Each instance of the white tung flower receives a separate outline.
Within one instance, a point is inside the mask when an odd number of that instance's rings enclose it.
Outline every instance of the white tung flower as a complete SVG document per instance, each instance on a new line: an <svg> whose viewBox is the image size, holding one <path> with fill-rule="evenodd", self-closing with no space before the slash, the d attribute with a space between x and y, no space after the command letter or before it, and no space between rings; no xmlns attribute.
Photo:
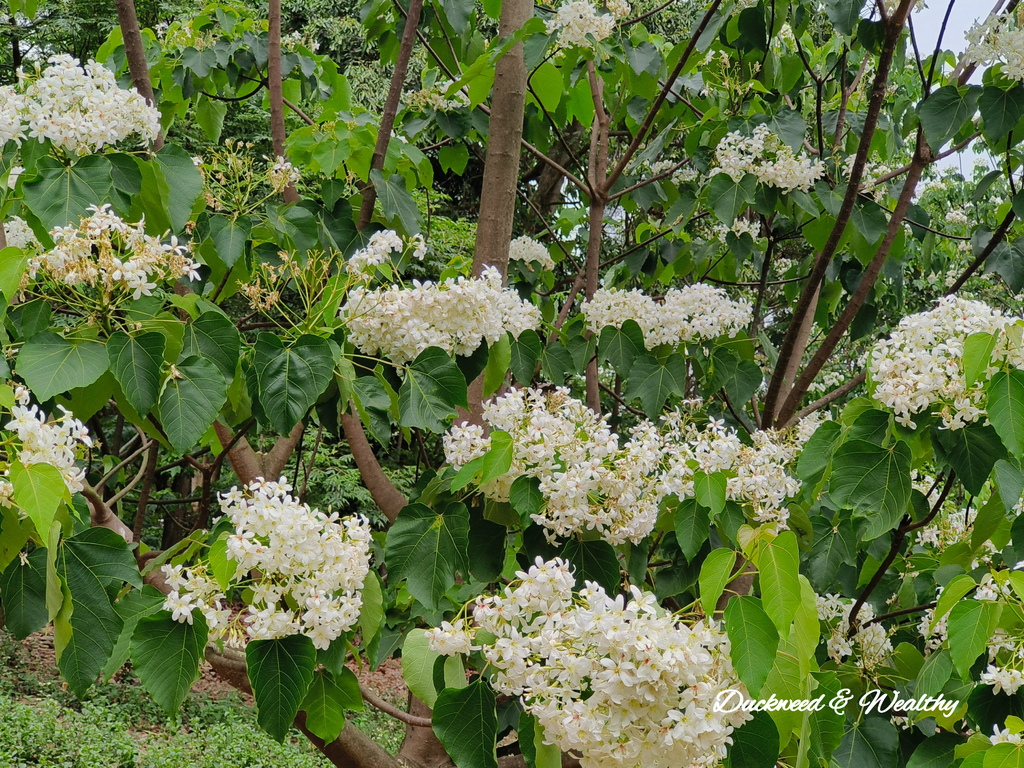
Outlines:
<svg viewBox="0 0 1024 768"><path fill-rule="evenodd" d="M717 166L711 173L725 173L737 182L748 173L753 174L761 183L778 188L785 192L796 189L807 191L824 172L824 165L818 160L802 156L797 157L789 147L765 125L755 127L751 136L747 137L737 131L727 134L719 143L715 151Z"/></svg>
<svg viewBox="0 0 1024 768"><path fill-rule="evenodd" d="M367 290L360 285L352 290L340 312L347 320L351 342L367 355L381 353L397 363L410 362L428 347L439 347L450 354L469 355L485 340L490 344L496 343L507 331L517 338L523 331L539 327L541 318L539 310L531 303L520 298L516 291L503 288L500 272L489 266L478 278L451 278L440 284L413 282L413 288L405 289L395 285L383 289Z"/></svg>
<svg viewBox="0 0 1024 768"><path fill-rule="evenodd" d="M729 639L712 620L689 625L659 610L655 596L632 587L628 596L609 596L601 586L590 581L574 596L575 579L565 561L538 559L527 571L516 572L517 579L500 594L478 597L472 610L473 626L444 625L428 634L433 649L443 654L464 653L477 648L495 672L490 682L500 693L519 697L526 712L536 717L547 739L562 750L580 753L583 768L670 768L718 765L726 754L733 730L751 717L747 712L717 713L712 705L720 692L730 688L746 694L731 665Z"/></svg>
<svg viewBox="0 0 1024 768"><path fill-rule="evenodd" d="M55 146L79 155L95 153L132 135L138 135L144 143L151 141L160 133L159 114L136 90L120 90L113 72L97 62L90 61L83 66L75 57L64 54L50 57L46 68L29 73L19 69L17 87L0 88L0 145L12 140L20 142L28 138L42 140L49 139Z"/></svg>
<svg viewBox="0 0 1024 768"><path fill-rule="evenodd" d="M662 344L678 345L698 339L710 339L723 335L733 336L749 324L752 310L750 303L744 300L734 301L722 289L701 283L668 291L660 303L638 290L598 289L593 298L583 304L582 309L589 330L598 334L606 325L621 328L625 320L635 320L643 332L646 347L651 350Z"/></svg>

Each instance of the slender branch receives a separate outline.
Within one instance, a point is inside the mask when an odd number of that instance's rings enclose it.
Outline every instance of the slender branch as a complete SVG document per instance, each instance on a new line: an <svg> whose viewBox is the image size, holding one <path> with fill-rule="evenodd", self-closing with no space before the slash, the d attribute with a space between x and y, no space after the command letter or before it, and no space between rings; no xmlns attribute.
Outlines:
<svg viewBox="0 0 1024 768"><path fill-rule="evenodd" d="M992 253L1005 236L1015 218L1015 212L1011 209L1000 224L980 253L961 275L945 293L946 296L952 295L959 291L967 281L983 264Z"/></svg>
<svg viewBox="0 0 1024 768"><path fill-rule="evenodd" d="M772 376L764 402L764 417L767 424L773 424L777 404L791 358L796 358L795 354L805 318L817 300L818 290L853 212L858 190L868 158L871 144L885 98L889 72L905 19L913 0L902 0L887 26L859 145L850 175L848 187L833 227L821 251L816 258L807 284L799 300L780 350L779 361Z"/></svg>
<svg viewBox="0 0 1024 768"><path fill-rule="evenodd" d="M147 461L145 474L137 505L137 510L133 528L133 539L141 542L145 522L145 518L156 473L159 450L159 442L151 439L149 447L150 452Z"/></svg>
<svg viewBox="0 0 1024 768"><path fill-rule="evenodd" d="M391 137L416 36L422 8L423 0L411 0L408 10L405 14L405 25L395 66L391 79L388 93L380 121L374 150L370 166L370 170L379 170L383 168L388 145ZM363 196L356 228L361 231L368 225L372 217L376 198L376 190L372 183L367 182L362 191Z"/></svg>
<svg viewBox="0 0 1024 768"><path fill-rule="evenodd" d="M655 99L638 131L615 167L608 176L605 182L605 191L610 190L621 175L646 138L655 120L657 115L668 96L669 89L675 82L685 67L699 39L719 8L722 0L713 0L699 23L694 30L688 43L677 64L666 80L666 84Z"/></svg>
<svg viewBox="0 0 1024 768"><path fill-rule="evenodd" d="M405 723L417 727L429 728L432 727L432 719L427 717L420 717L404 711L376 695L376 694L367 687L360 684L360 690L365 701L380 711Z"/></svg>
<svg viewBox="0 0 1024 768"><path fill-rule="evenodd" d="M866 372L862 371L850 380L810 404L798 412L787 421L784 427L793 426L804 418L842 398L866 381Z"/></svg>
<svg viewBox="0 0 1024 768"><path fill-rule="evenodd" d="M149 105L153 107L157 106L150 77L135 6L133 0L115 0L115 7L122 36L127 61L133 85L138 93L143 96ZM159 131L153 142L153 151L159 151L164 145L163 131Z"/></svg>
<svg viewBox="0 0 1024 768"><path fill-rule="evenodd" d="M889 619L926 611L936 607L937 602L931 602L925 604L897 610L882 614L875 617L864 624L864 628L877 624Z"/></svg>

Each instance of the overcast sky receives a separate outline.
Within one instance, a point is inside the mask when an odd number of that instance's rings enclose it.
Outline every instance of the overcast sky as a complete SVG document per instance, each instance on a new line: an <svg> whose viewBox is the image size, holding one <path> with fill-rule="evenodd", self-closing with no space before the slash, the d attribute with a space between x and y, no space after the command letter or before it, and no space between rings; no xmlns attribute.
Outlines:
<svg viewBox="0 0 1024 768"><path fill-rule="evenodd" d="M966 48L965 36L968 30L973 24L985 18L993 8L994 0L955 0L943 38L943 48L961 54ZM930 56L935 46L948 5L948 0L928 0L927 7L911 15L919 49L923 58ZM972 150L947 158L939 162L939 167L961 167L968 177L972 170L975 156ZM971 82L980 82L980 72L974 75Z"/></svg>

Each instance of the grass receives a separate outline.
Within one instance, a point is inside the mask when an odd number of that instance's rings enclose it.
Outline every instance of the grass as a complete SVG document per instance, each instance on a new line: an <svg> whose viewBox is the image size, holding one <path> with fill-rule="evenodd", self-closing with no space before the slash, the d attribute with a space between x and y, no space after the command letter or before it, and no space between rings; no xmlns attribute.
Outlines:
<svg viewBox="0 0 1024 768"><path fill-rule="evenodd" d="M35 652L32 644L23 645L5 632L0 632L0 766L11 768L321 768L331 766L297 730L280 745L257 727L254 708L246 704L237 692L191 693L178 716L170 720L152 701L131 673L122 670L110 683L93 687L86 701L79 701L63 687L49 656ZM352 722L395 753L404 734L400 723L370 708L352 716Z"/></svg>

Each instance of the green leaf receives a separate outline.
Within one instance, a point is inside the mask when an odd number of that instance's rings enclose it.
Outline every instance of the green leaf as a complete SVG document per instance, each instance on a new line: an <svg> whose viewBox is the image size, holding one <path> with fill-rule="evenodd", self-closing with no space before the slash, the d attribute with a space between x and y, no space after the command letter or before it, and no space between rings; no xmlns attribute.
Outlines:
<svg viewBox="0 0 1024 768"><path fill-rule="evenodd" d="M153 332L145 333L133 338L122 332L118 331L111 335L106 347L110 369L129 402L139 416L145 417L156 403L159 395L162 363L164 358L165 340L161 333Z"/></svg>
<svg viewBox="0 0 1024 768"><path fill-rule="evenodd" d="M562 75L558 68L550 62L545 62L534 70L529 79L530 88L542 106L549 112L555 112L561 100L564 88Z"/></svg>
<svg viewBox="0 0 1024 768"><path fill-rule="evenodd" d="M145 585L142 590L132 590L120 598L113 606L123 623L121 632L110 656L101 671L101 679L107 683L124 665L129 660L131 641L139 621L162 610L166 596L150 585Z"/></svg>
<svg viewBox="0 0 1024 768"><path fill-rule="evenodd" d="M210 236L219 258L229 270L245 253L245 244L249 237L251 229L250 220L246 217L242 217L234 221L226 216L213 216L210 220Z"/></svg>
<svg viewBox="0 0 1024 768"><path fill-rule="evenodd" d="M292 635L280 639L251 641L246 647L247 669L257 707L257 721L266 732L278 741L284 740L306 695L312 681L316 664L316 654L312 641L304 635Z"/></svg>
<svg viewBox="0 0 1024 768"><path fill-rule="evenodd" d="M1008 135L1024 115L1024 86L1018 84L1007 90L996 86L984 86L978 101L978 106L983 122L983 128L986 138L991 142L996 142Z"/></svg>
<svg viewBox="0 0 1024 768"><path fill-rule="evenodd" d="M990 422L1011 454L1019 458L1024 452L1024 371L1014 369L1009 372L999 371L992 379L988 386L988 401L987 410Z"/></svg>
<svg viewBox="0 0 1024 768"><path fill-rule="evenodd" d="M167 208L172 230L179 235L183 232L191 218L191 213L197 199L203 190L204 184L201 173L185 150L176 145L168 143L163 146L150 162L154 162L160 167L170 191Z"/></svg>
<svg viewBox="0 0 1024 768"><path fill-rule="evenodd" d="M285 347L279 338L270 333L260 333L255 346L254 367L259 395L259 401L269 425L280 435L288 435L296 424L303 419L332 380L334 368L333 354L328 340L310 335L302 335L290 347Z"/></svg>
<svg viewBox="0 0 1024 768"><path fill-rule="evenodd" d="M212 144L218 144L219 142L228 106L226 102L217 100L201 95L195 103L196 117L198 123Z"/></svg>
<svg viewBox="0 0 1024 768"><path fill-rule="evenodd" d="M184 328L183 345L180 355L182 359L195 355L205 358L216 364L223 374L229 378L233 377L237 366L241 342L239 333L229 318L219 312L210 311L202 313L194 322L186 324Z"/></svg>
<svg viewBox="0 0 1024 768"><path fill-rule="evenodd" d="M893 724L887 719L876 717L867 717L846 731L841 742L832 757L833 765L839 768L895 768L899 743L899 738Z"/></svg>
<svg viewBox="0 0 1024 768"><path fill-rule="evenodd" d="M466 550L468 546L469 516L466 506L461 503L450 503L439 513L421 504L409 504L400 513L387 533L385 551L385 561L392 584L406 579L408 592L429 609L437 608L444 593L454 585L456 571L467 572Z"/></svg>
<svg viewBox="0 0 1024 768"><path fill-rule="evenodd" d="M521 384L528 384L532 382L537 363L540 358L543 346L539 335L533 329L527 329L521 333L519 337L511 343L511 353L510 368L516 380Z"/></svg>
<svg viewBox="0 0 1024 768"><path fill-rule="evenodd" d="M628 403L639 398L645 413L649 418L655 418L661 411L666 401L671 395L682 395L686 374L686 363L679 354L672 354L664 364L648 354L639 358L633 366L626 383L623 397Z"/></svg>
<svg viewBox="0 0 1024 768"><path fill-rule="evenodd" d="M489 348L484 377L483 396L488 397L495 393L504 383L510 368L512 348L507 333Z"/></svg>
<svg viewBox="0 0 1024 768"><path fill-rule="evenodd" d="M779 756L780 746L780 734L770 714L756 711L750 719L732 732L732 745L728 755L730 768L775 768Z"/></svg>
<svg viewBox="0 0 1024 768"><path fill-rule="evenodd" d="M842 433L842 426L834 421L825 421L816 430L806 444L798 459L797 466L797 474L803 482L815 487L823 476L832 458L833 453Z"/></svg>
<svg viewBox="0 0 1024 768"><path fill-rule="evenodd" d="M108 368L107 354L102 344L89 341L73 343L52 332L36 333L25 343L16 359L16 370L39 401L45 401L57 394L93 384Z"/></svg>
<svg viewBox="0 0 1024 768"><path fill-rule="evenodd" d="M523 518L529 517L540 513L544 507L545 500L540 488L540 482L538 478L522 475L514 480L510 489L510 502L514 510Z"/></svg>
<svg viewBox="0 0 1024 768"><path fill-rule="evenodd" d="M771 541L763 540L760 547L758 562L759 579L764 609L781 633L787 633L800 604L799 551L796 535L788 529Z"/></svg>
<svg viewBox="0 0 1024 768"><path fill-rule="evenodd" d="M888 449L864 440L848 440L837 449L833 458L833 470L829 482L829 495L836 504L853 509L855 513L868 520L862 537L866 540L871 540L896 527L906 511L911 492L910 471L913 452L907 443L900 440Z"/></svg>
<svg viewBox="0 0 1024 768"><path fill-rule="evenodd" d="M984 762L975 764L987 768L1024 768L1024 746L1006 743L992 746L984 755ZM967 766L969 760L964 763L962 768L975 768L975 766Z"/></svg>
<svg viewBox="0 0 1024 768"><path fill-rule="evenodd" d="M501 430L494 430L490 433L491 443L491 448L483 457L481 476L480 480L481 484L504 475L510 470L513 456L513 443L511 435Z"/></svg>
<svg viewBox="0 0 1024 768"><path fill-rule="evenodd" d="M405 378L399 391L399 412L401 425L405 427L415 427L441 433L446 429L448 419L456 415L455 406L467 407L466 381L457 364L440 348L431 347L421 352L405 372Z"/></svg>
<svg viewBox="0 0 1024 768"><path fill-rule="evenodd" d="M710 532L710 523L708 509L691 497L680 502L675 511L675 531L677 544L688 562L692 562L709 536Z"/></svg>
<svg viewBox="0 0 1024 768"><path fill-rule="evenodd" d="M227 591L238 565L236 561L228 558L227 546L228 532L224 532L211 544L207 558L213 575L222 591Z"/></svg>
<svg viewBox="0 0 1024 768"><path fill-rule="evenodd" d="M325 670L318 670L314 675L301 707L306 713L305 727L316 736L328 744L339 736L345 725L345 713L348 694L335 682L331 673Z"/></svg>
<svg viewBox="0 0 1024 768"><path fill-rule="evenodd" d="M111 604L108 589L119 587L124 581L141 588L138 568L125 540L109 529L99 527L90 529L60 543L56 549L55 570L70 597L66 596L58 620L71 628L69 637L66 626L62 631L64 638L58 662L62 675L72 692L80 699L96 679L111 655L122 630L123 620Z"/></svg>
<svg viewBox="0 0 1024 768"><path fill-rule="evenodd" d="M958 603L967 595L975 589L977 585L973 577L968 574L960 574L948 582L943 589L942 594L938 597L935 611L931 624L931 629Z"/></svg>
<svg viewBox="0 0 1024 768"><path fill-rule="evenodd" d="M957 133L964 124L974 116L982 90L978 87L947 85L933 92L918 106L917 111L929 145L936 151Z"/></svg>
<svg viewBox="0 0 1024 768"><path fill-rule="evenodd" d="M162 426L175 450L182 453L193 447L214 421L227 399L227 390L224 378L213 362L196 356L187 358L176 366L178 377L172 376L167 380L159 401L159 410Z"/></svg>
<svg viewBox="0 0 1024 768"><path fill-rule="evenodd" d="M994 334L983 332L978 332L968 335L964 341L963 364L967 388L972 387L992 362L992 353L995 346L996 338Z"/></svg>
<svg viewBox="0 0 1024 768"><path fill-rule="evenodd" d="M45 601L45 549L38 548L24 561L18 556L7 566L0 578L0 592L3 596L3 609L4 627L20 641L47 625L49 619Z"/></svg>
<svg viewBox="0 0 1024 768"><path fill-rule="evenodd" d="M28 517L34 525L39 536L46 536L62 502L70 502L70 495L59 469L49 464L33 464L25 467L19 460L10 464L10 477L14 488L13 495L14 502Z"/></svg>
<svg viewBox="0 0 1024 768"><path fill-rule="evenodd" d="M0 291L10 304L17 292L20 282L28 263L28 257L18 248L11 247L0 250Z"/></svg>
<svg viewBox="0 0 1024 768"><path fill-rule="evenodd" d="M774 663L779 643L779 634L773 622L763 609L760 599L746 595L734 597L728 601L724 614L726 628L731 644L730 655L740 680L746 685L752 697L758 697Z"/></svg>
<svg viewBox="0 0 1024 768"><path fill-rule="evenodd" d="M715 214L718 219L727 226L731 226L744 208L753 202L756 189L756 178L751 174L747 174L738 182L734 181L727 173L718 173L712 177L706 188L708 206Z"/></svg>
<svg viewBox="0 0 1024 768"><path fill-rule="evenodd" d="M192 623L174 621L167 610L139 620L131 641L131 656L133 667L143 686L157 704L170 716L178 710L194 683L198 680L208 635L206 621L201 612L194 610Z"/></svg>
<svg viewBox="0 0 1024 768"><path fill-rule="evenodd" d="M962 679L970 679L970 670L975 661L986 649L990 638L996 627L998 619L997 604L974 600L963 600L952 607L948 621L948 641L953 662Z"/></svg>
<svg viewBox="0 0 1024 768"><path fill-rule="evenodd" d="M402 648L401 666L403 678L409 690L429 707L433 708L438 695L433 680L434 666L440 654L430 649L425 629L413 629L406 635Z"/></svg>
<svg viewBox="0 0 1024 768"><path fill-rule="evenodd" d="M811 520L815 535L815 539L807 563L807 574L815 589L823 593L833 586L843 563L853 565L856 561L856 540L851 519L845 516L833 523L823 517L815 516Z"/></svg>
<svg viewBox="0 0 1024 768"><path fill-rule="evenodd" d="M727 481L726 477L720 472L708 474L698 470L694 472L693 478L695 498L700 505L708 509L713 516L717 516L724 510L726 501Z"/></svg>
<svg viewBox="0 0 1024 768"><path fill-rule="evenodd" d="M359 621L360 632L364 645L368 645L379 634L384 618L383 596L380 581L375 571L371 571L365 579L362 594L362 608Z"/></svg>
<svg viewBox="0 0 1024 768"><path fill-rule="evenodd" d="M976 495L980 494L993 469L996 462L1006 456L1006 451L998 434L992 426L973 423L964 428L955 430L937 430L938 441L945 453L949 463L969 493Z"/></svg>
<svg viewBox="0 0 1024 768"><path fill-rule="evenodd" d="M72 165L68 166L51 157L41 158L37 164L38 176L35 180L23 183L24 203L40 221L46 230L78 224L81 218L89 215L88 208L106 202L112 190L112 172L110 162L102 154L85 155Z"/></svg>
<svg viewBox="0 0 1024 768"><path fill-rule="evenodd" d="M718 601L725 589L732 575L736 562L736 553L731 550L723 548L719 548L711 551L701 565L699 578L700 600L706 614L710 616L714 614Z"/></svg>
<svg viewBox="0 0 1024 768"><path fill-rule="evenodd" d="M398 174L391 174L385 179L381 170L370 170L369 178L375 189L383 208L385 220L392 226L399 225L406 235L411 236L421 231L420 212L415 202L408 191L404 177Z"/></svg>
<svg viewBox="0 0 1024 768"><path fill-rule="evenodd" d="M439 149L438 160L442 169L446 171L452 171L457 175L462 175L468 163L469 156L469 152L466 146L461 143L456 144L447 144Z"/></svg>
<svg viewBox="0 0 1024 768"><path fill-rule="evenodd" d="M861 10L864 4L864 0L825 0L825 10L834 27L839 33L848 37L852 37L860 19Z"/></svg>
<svg viewBox="0 0 1024 768"><path fill-rule="evenodd" d="M621 583L621 571L614 547L607 542L599 539L593 540L581 540L572 537L564 544L560 555L573 566L576 585L581 588L587 580L599 583L609 595L618 593Z"/></svg>
<svg viewBox="0 0 1024 768"><path fill-rule="evenodd" d="M461 689L447 688L438 695L432 716L432 726L434 732L458 768L497 768L496 744L497 734L497 714L494 694L483 680L478 680Z"/></svg>
<svg viewBox="0 0 1024 768"><path fill-rule="evenodd" d="M965 741L962 736L952 733L937 733L924 741L917 746L907 763L907 768L948 768L956 763L956 747Z"/></svg>
<svg viewBox="0 0 1024 768"><path fill-rule="evenodd" d="M642 330L634 320L626 320L619 329L614 326L607 326L601 330L599 345L601 357L609 361L616 372L621 377L626 377L633 363L637 357L645 354L645 348Z"/></svg>

